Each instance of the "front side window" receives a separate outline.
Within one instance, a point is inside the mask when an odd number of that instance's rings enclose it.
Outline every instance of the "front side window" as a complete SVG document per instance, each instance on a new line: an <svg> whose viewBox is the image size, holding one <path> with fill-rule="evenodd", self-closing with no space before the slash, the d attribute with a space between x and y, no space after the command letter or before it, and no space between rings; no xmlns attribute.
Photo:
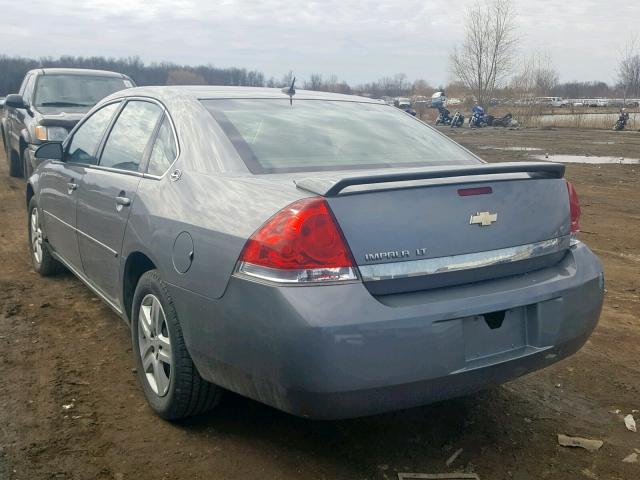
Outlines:
<svg viewBox="0 0 640 480"><path fill-rule="evenodd" d="M95 155L99 144L110 122L112 117L119 106L119 102L110 104L98 110L89 117L75 132L69 144L67 151L67 161L77 163L95 165L97 162Z"/></svg>
<svg viewBox="0 0 640 480"><path fill-rule="evenodd" d="M164 174L174 161L177 155L177 149L172 129L168 118L165 117L158 132L156 140L152 150L147 171L150 174L159 176Z"/></svg>
<svg viewBox="0 0 640 480"><path fill-rule="evenodd" d="M40 75L36 84L33 102L35 107L73 107L84 108L91 107L110 94L124 89L132 85L125 79L117 77L103 76L56 74Z"/></svg>
<svg viewBox="0 0 640 480"><path fill-rule="evenodd" d="M35 81L35 75L31 75L29 78L22 95L24 100L30 103L32 99L33 90Z"/></svg>
<svg viewBox="0 0 640 480"><path fill-rule="evenodd" d="M137 171L159 120L163 112L159 106L153 103L144 101L129 101L118 117L105 144L99 165L105 167L131 171Z"/></svg>
<svg viewBox="0 0 640 480"><path fill-rule="evenodd" d="M291 106L288 99L220 99L200 100L222 128L251 172L256 173L280 173L375 168L414 167L440 165L477 164L479 160L457 144L395 107L383 104L345 101L298 99L294 98Z"/></svg>

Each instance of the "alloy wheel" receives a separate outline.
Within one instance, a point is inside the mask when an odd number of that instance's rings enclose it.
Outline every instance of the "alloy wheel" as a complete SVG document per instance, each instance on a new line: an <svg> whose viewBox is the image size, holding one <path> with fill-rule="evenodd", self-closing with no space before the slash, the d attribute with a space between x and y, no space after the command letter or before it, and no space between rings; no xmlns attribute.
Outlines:
<svg viewBox="0 0 640 480"><path fill-rule="evenodd" d="M143 372L150 387L156 395L162 397L166 395L169 389L170 385L172 363L170 335L165 314L159 299L154 294L148 294L143 298L140 308L138 318L138 336L139 352L142 362Z"/></svg>
<svg viewBox="0 0 640 480"><path fill-rule="evenodd" d="M31 214L30 228L31 230L31 237L32 253L35 261L38 265L42 263L43 255L43 237L42 232L39 221L39 214L37 208L33 208Z"/></svg>

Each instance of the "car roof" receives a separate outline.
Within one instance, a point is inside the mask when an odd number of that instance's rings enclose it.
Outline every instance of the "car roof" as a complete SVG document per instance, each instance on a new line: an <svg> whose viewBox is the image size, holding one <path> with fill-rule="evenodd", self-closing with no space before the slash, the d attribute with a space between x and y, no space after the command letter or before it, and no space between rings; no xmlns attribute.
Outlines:
<svg viewBox="0 0 640 480"><path fill-rule="evenodd" d="M128 78L126 75L116 72L102 70L71 68L38 68L30 71L29 73L35 73L41 75L58 75L62 74L69 75L76 75L99 76L109 77Z"/></svg>
<svg viewBox="0 0 640 480"><path fill-rule="evenodd" d="M188 98L194 100L243 98L277 99L288 98L288 95L278 88L219 86L151 86L147 87L137 87L124 90L113 96L146 96L156 98L162 101L170 101L178 98L183 99ZM307 99L345 101L380 104L384 101L358 96L296 89L293 101L297 99Z"/></svg>

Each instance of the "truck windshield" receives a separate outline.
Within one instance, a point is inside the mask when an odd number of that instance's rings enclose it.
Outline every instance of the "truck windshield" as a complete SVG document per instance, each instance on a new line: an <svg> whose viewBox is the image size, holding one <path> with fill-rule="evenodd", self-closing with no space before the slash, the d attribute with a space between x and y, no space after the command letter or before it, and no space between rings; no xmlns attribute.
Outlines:
<svg viewBox="0 0 640 480"><path fill-rule="evenodd" d="M277 173L379 168L413 167L480 163L477 158L433 129L393 106L366 102L299 99L294 98L291 106L288 99L206 99L200 100L222 128L251 172L256 173Z"/></svg>
<svg viewBox="0 0 640 480"><path fill-rule="evenodd" d="M34 98L34 106L39 107L73 106L82 107L91 107L103 98L115 92L132 86L130 81L124 78L101 76L75 75L42 75L38 79L35 89Z"/></svg>

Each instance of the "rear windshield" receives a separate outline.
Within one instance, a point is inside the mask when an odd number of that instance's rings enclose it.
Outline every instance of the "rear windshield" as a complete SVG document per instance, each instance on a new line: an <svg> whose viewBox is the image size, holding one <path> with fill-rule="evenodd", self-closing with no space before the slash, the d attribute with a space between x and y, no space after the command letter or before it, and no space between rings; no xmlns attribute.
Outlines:
<svg viewBox="0 0 640 480"><path fill-rule="evenodd" d="M390 105L342 101L310 100L298 100L294 97L292 106L288 99L220 99L202 100L203 104L220 125L252 173L277 173L377 168L412 167L479 163L476 158L458 145L401 110Z"/></svg>
<svg viewBox="0 0 640 480"><path fill-rule="evenodd" d="M115 92L132 86L131 82L124 78L100 76L78 75L62 75L43 75L39 77L36 85L34 97L34 105L38 107L55 107L59 106L80 107L91 107L105 97Z"/></svg>

